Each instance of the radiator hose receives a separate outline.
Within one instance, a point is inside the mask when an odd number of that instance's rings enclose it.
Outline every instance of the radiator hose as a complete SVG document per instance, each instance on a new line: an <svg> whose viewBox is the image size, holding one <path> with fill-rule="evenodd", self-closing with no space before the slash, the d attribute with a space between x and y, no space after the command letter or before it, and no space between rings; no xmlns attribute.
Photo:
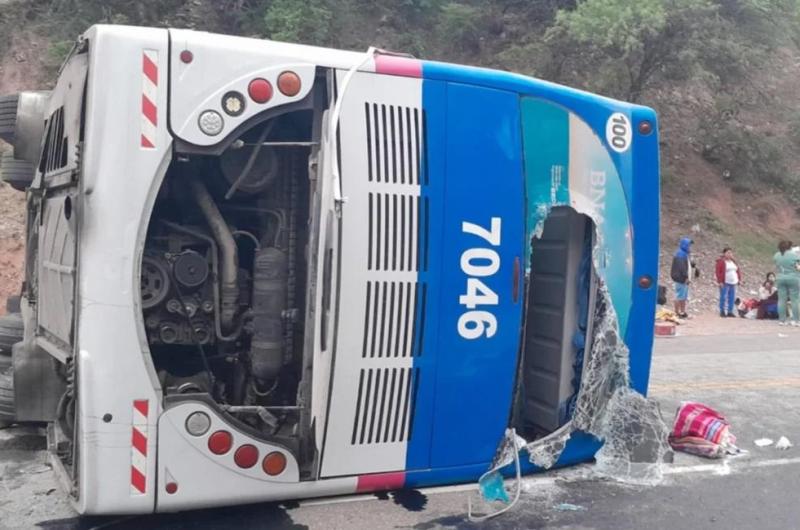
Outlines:
<svg viewBox="0 0 800 530"><path fill-rule="evenodd" d="M220 257L220 319L223 328L228 331L232 328L239 297L238 272L238 251L235 240L228 226L213 199L202 182L195 178L188 178L191 193L207 222L219 249Z"/></svg>

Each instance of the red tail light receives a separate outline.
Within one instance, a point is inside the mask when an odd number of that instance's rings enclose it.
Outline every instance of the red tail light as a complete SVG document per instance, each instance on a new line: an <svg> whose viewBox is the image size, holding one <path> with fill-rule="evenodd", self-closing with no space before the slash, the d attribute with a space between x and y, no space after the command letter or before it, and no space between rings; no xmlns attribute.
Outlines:
<svg viewBox="0 0 800 530"><path fill-rule="evenodd" d="M257 103L266 103L271 99L273 92L272 86L269 81L262 78L256 78L251 81L248 86L248 94L253 101Z"/></svg>
<svg viewBox="0 0 800 530"><path fill-rule="evenodd" d="M226 431L216 431L208 438L208 447L211 452L217 455L222 455L227 453L231 449L233 440L232 435Z"/></svg>
<svg viewBox="0 0 800 530"><path fill-rule="evenodd" d="M257 448L250 444L246 444L239 447L234 454L234 461L236 465L242 468L249 468L254 466L257 462L259 457L259 453Z"/></svg>

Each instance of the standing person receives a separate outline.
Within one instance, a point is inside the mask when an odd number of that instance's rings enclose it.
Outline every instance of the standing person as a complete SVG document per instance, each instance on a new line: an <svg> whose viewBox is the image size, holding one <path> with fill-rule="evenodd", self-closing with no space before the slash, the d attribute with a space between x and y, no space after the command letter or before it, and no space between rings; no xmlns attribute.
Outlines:
<svg viewBox="0 0 800 530"><path fill-rule="evenodd" d="M778 245L778 251L774 256L777 274L776 286L778 293L778 312L781 325L787 325L787 300L791 300L793 308L791 325L796 326L800 315L800 274L800 255L792 249L793 245L791 241L782 240Z"/></svg>
<svg viewBox="0 0 800 530"><path fill-rule="evenodd" d="M692 241L689 237L684 237L680 240L678 249L674 255L671 267L671 277L675 284L675 291L676 295L674 304L675 312L679 318L687 318L686 308L689 292L689 285L694 267L690 256Z"/></svg>
<svg viewBox="0 0 800 530"><path fill-rule="evenodd" d="M721 256L717 259L715 268L716 278L720 293L719 296L719 307L720 317L735 317L733 310L737 286L741 283L741 270L734 258L731 247L725 247Z"/></svg>

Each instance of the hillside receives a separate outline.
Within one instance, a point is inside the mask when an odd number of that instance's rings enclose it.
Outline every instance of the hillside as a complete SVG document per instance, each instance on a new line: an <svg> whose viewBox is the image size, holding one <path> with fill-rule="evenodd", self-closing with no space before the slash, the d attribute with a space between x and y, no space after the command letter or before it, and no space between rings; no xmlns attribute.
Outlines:
<svg viewBox="0 0 800 530"><path fill-rule="evenodd" d="M417 56L507 69L649 105L659 111L662 140L662 275L681 235L693 236L703 276L699 299L692 307L696 310L713 305L712 263L723 246L732 245L743 262L749 289L754 289L769 267L777 238L800 238L800 93L795 89L800 70L798 7L791 0L551 0L532 2L517 0L405 0L401 2L368 2L364 0L181 0L127 2L120 0L0 0L0 94L50 86L73 37L94 22L103 22L182 27L357 49L372 45L409 52ZM23 196L4 186L0 191L0 299L19 289L23 230Z"/></svg>

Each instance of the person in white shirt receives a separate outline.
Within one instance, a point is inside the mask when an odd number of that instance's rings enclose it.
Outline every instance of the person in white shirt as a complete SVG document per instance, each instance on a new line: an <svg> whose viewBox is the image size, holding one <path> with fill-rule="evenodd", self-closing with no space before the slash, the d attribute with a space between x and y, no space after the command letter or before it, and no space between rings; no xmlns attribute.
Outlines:
<svg viewBox="0 0 800 530"><path fill-rule="evenodd" d="M725 247L722 254L717 260L715 269L717 282L720 290L719 305L720 317L735 317L733 310L737 287L741 282L741 270L734 258L731 247Z"/></svg>

